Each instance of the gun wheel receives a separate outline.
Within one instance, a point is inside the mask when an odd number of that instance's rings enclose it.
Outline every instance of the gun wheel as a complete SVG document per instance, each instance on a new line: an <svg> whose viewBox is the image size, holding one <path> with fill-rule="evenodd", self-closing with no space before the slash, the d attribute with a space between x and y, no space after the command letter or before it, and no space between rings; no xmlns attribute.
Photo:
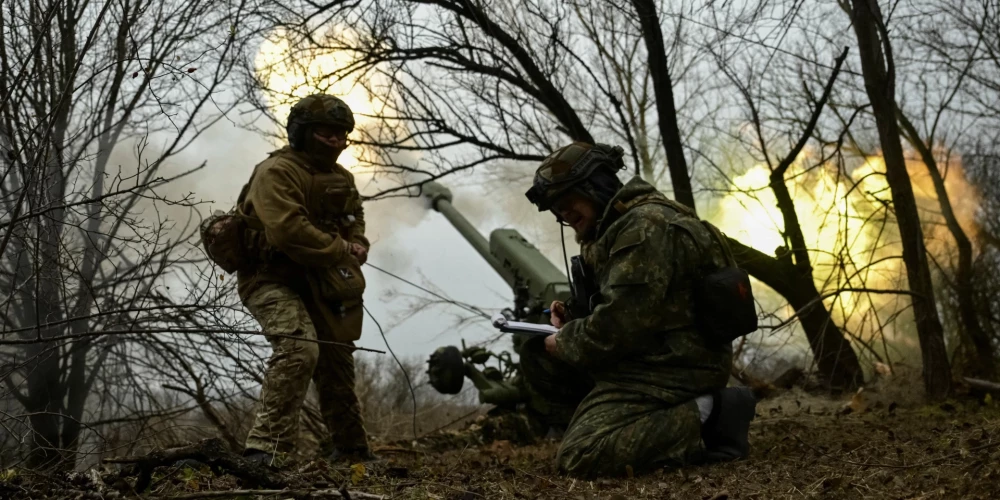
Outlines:
<svg viewBox="0 0 1000 500"><path fill-rule="evenodd" d="M431 355L428 361L428 374L430 383L439 393L455 395L459 393L463 387L465 375L464 361L458 348L454 346L446 346L438 349Z"/></svg>

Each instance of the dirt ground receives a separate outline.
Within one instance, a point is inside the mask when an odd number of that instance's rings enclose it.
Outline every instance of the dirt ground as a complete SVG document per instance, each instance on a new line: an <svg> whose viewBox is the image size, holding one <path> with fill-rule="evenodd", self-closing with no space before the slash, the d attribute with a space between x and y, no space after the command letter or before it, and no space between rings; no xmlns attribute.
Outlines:
<svg viewBox="0 0 1000 500"><path fill-rule="evenodd" d="M558 444L551 442L526 447L514 447L505 442L433 455L395 454L393 466L406 468L409 477L392 480L384 477L366 478L367 491L385 493L391 498L434 498L457 499L490 498L592 498L765 499L814 497L835 498L1000 498L1000 408L974 401L908 408L865 394L837 401L794 391L761 403L751 430L752 455L748 460L736 463L662 471L642 477L581 481L558 476L551 462Z"/></svg>
<svg viewBox="0 0 1000 500"><path fill-rule="evenodd" d="M916 499L921 498L1000 498L1000 406L989 397L974 396L934 406L900 403L893 391L868 392L837 398L815 396L795 389L761 402L751 430L752 454L747 461L710 466L665 470L639 477L626 477L586 481L558 476L551 462L559 443L549 440L526 446L515 446L507 441L478 444L469 442L441 451L442 442L462 443L457 430L420 443L385 444L378 449L386 463L334 468L321 461L304 464L286 472L296 478L298 494L284 493L270 498L307 498L340 496L338 489L395 499L620 499L643 498L683 499L878 498ZM106 485L113 474L79 474L63 482L49 480L40 485L29 476L6 473L0 485L0 497L120 498L135 495L127 491L128 480ZM223 490L240 489L239 481L228 475L216 476L207 471L160 466L143 498L223 498ZM378 498L355 493L352 498ZM229 498L252 498L245 494Z"/></svg>

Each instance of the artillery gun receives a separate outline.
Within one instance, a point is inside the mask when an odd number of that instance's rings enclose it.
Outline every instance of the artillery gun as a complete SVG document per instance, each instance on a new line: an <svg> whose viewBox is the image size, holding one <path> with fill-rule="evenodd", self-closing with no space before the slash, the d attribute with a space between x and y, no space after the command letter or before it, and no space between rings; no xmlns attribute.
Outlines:
<svg viewBox="0 0 1000 500"><path fill-rule="evenodd" d="M550 320L545 308L555 300L567 301L571 294L571 288L566 276L515 229L495 229L488 240L452 205L452 194L446 187L432 181L423 186L424 194L433 209L443 215L512 289L514 296L514 306L503 311L506 318L520 321L547 324ZM466 348L463 340L462 350L454 346L443 347L434 352L428 361L430 382L437 391L444 394L458 394L467 376L478 390L480 403L491 404L503 409L514 409L523 403L529 406L543 404L526 395L518 375L518 367L508 352L496 354L481 347ZM520 354L520 347L527 338L521 335L514 335L514 351ZM485 366L491 359L496 359L499 367Z"/></svg>

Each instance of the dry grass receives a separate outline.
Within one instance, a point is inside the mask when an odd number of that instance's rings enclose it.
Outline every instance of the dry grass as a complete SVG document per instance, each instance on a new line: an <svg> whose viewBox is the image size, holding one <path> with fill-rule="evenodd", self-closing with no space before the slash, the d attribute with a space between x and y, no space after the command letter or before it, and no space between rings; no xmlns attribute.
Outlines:
<svg viewBox="0 0 1000 500"><path fill-rule="evenodd" d="M349 485L350 489L397 499L561 498L572 499L672 498L719 499L726 498L755 499L816 497L831 498L995 498L1000 488L1000 407L974 397L932 406L914 404L906 398L908 382L899 381L839 399L811 395L796 389L761 403L750 433L753 447L749 461L662 471L639 477L620 477L587 482L558 475L551 462L559 443L548 441L518 448L503 440L486 444L458 431L444 431L431 438L382 444L380 453L389 460L364 469L331 468L324 462L311 462L289 469L293 476L317 489ZM210 489L227 489L239 486L232 477L163 468L149 497L168 498ZM21 484L6 491L14 496L54 495L53 480L40 485L22 479ZM453 445L442 450L443 442Z"/></svg>

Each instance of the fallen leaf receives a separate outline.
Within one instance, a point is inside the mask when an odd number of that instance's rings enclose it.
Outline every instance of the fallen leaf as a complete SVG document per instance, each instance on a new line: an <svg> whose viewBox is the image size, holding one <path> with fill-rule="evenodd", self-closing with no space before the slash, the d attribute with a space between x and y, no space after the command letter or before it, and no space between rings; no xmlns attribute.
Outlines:
<svg viewBox="0 0 1000 500"><path fill-rule="evenodd" d="M892 374L892 370L889 366L885 364L880 362L876 362L874 366L876 373L882 376L888 376Z"/></svg>
<svg viewBox="0 0 1000 500"><path fill-rule="evenodd" d="M863 413L867 408L867 403L863 395L864 388L859 388L857 392L852 397L850 401L841 407L840 414L844 415L852 413Z"/></svg>
<svg viewBox="0 0 1000 500"><path fill-rule="evenodd" d="M192 73L197 70L195 69L197 68L192 68L194 67L186 69L187 73Z"/></svg>
<svg viewBox="0 0 1000 500"><path fill-rule="evenodd" d="M364 464L359 463L357 464L353 464L350 466L351 472L351 480L352 484L358 484L364 477L366 470Z"/></svg>

